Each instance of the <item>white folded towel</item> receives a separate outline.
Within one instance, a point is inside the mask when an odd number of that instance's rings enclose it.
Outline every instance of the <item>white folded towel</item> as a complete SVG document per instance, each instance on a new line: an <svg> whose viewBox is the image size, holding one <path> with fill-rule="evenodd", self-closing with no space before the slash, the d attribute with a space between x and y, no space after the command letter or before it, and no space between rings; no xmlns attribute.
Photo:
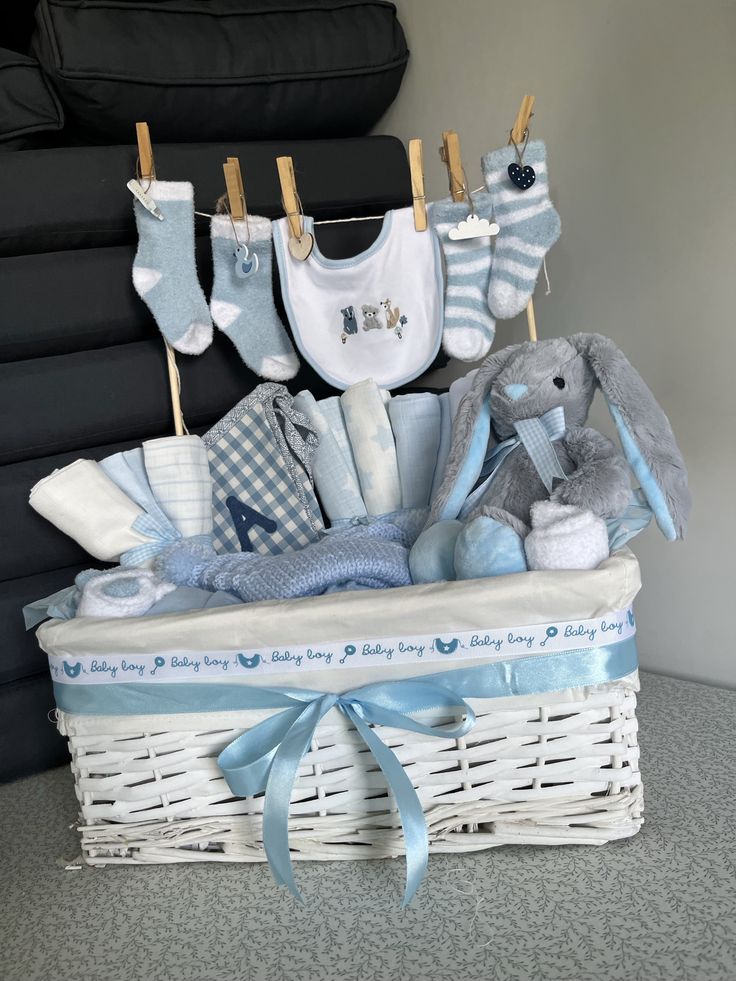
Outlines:
<svg viewBox="0 0 736 981"><path fill-rule="evenodd" d="M142 446L147 475L153 494L164 512L184 538L213 533L212 484L206 448L199 436L174 436L145 441Z"/></svg>
<svg viewBox="0 0 736 981"><path fill-rule="evenodd" d="M105 473L97 462L80 459L42 479L31 489L29 503L36 511L77 542L94 557L106 561L117 561L126 550L151 540L132 528L134 521L144 513Z"/></svg>
<svg viewBox="0 0 736 981"><path fill-rule="evenodd" d="M609 543L606 521L589 511L550 501L538 501L531 507L531 519L532 529L525 539L525 549L529 570L583 570L594 569L609 556Z"/></svg>

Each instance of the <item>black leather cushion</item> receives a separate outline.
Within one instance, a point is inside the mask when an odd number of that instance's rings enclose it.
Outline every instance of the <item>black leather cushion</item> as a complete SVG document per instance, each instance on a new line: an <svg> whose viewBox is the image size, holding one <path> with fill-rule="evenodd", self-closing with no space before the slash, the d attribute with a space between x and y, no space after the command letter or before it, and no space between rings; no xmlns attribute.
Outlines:
<svg viewBox="0 0 736 981"><path fill-rule="evenodd" d="M178 142L362 135L370 130L397 94L409 53L393 4L379 0L223 0L144 0L135 4L113 0L40 0L33 49L55 84L67 112L68 125L91 140L114 143L128 137L132 123L142 118L150 123L156 140Z"/></svg>
<svg viewBox="0 0 736 981"><path fill-rule="evenodd" d="M33 134L57 131L63 126L63 114L58 99L45 78L37 61L25 55L0 48L0 147L16 149L24 148Z"/></svg>
<svg viewBox="0 0 736 981"><path fill-rule="evenodd" d="M24 633L21 606L71 584L79 569L101 565L28 506L28 491L40 478L80 457L99 459L147 438L171 433L171 413L163 343L147 308L133 290L130 272L136 236L131 197L124 184L134 172L135 148L130 145L0 153L0 515L0 759L0 781L66 760L68 750L45 716L54 707L47 665L32 633ZM209 212L223 189L222 162L230 153L240 157L250 209L273 217L281 213L275 155L292 154L302 197L316 218L377 214L410 203L408 167L403 146L389 137L334 141L154 146L160 177L194 182L198 207ZM212 347L198 358L179 356L184 416L192 432L204 432L259 381L240 360L228 339L217 330ZM362 251L376 238L378 222L321 225L317 234L324 253L337 258ZM205 292L212 281L207 218L197 222L198 273ZM293 392L307 386L319 396L332 392L307 366L289 385Z"/></svg>
<svg viewBox="0 0 736 981"><path fill-rule="evenodd" d="M272 218L283 215L275 157L285 154L293 156L299 192L306 212L322 219L375 214L410 203L410 184L405 148L392 136L340 140L280 141L249 143L228 142L208 144L158 144L153 131L155 161L159 179L192 181L197 209L209 213L224 190L222 164L228 155L240 158L249 211ZM135 173L136 150L134 127L129 127L124 136L126 145L103 147L71 147L5 154L0 161L0 256L20 256L134 243L136 238L132 196L125 185ZM207 235L208 219L197 219L197 233Z"/></svg>

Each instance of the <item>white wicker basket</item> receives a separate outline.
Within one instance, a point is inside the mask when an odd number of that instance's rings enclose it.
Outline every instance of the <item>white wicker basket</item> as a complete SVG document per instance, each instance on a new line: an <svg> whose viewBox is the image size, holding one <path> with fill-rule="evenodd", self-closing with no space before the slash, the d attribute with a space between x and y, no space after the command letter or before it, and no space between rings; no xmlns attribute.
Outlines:
<svg viewBox="0 0 736 981"><path fill-rule="evenodd" d="M635 834L641 824L642 798L638 761L635 679L568 692L544 700L527 698L472 701L478 723L464 740L443 740L382 728L381 737L396 753L418 792L425 811L431 851L466 851L513 843L546 844L598 844ZM84 859L91 864L196 861L261 861L261 798L233 799L215 760L223 748L242 731L265 717L262 711L177 717L83 717L59 713L59 729L68 736L80 812L80 829ZM290 811L290 843L294 858L318 860L394 857L403 854L401 827L379 770L359 737L337 713L325 719L299 771Z"/></svg>
<svg viewBox="0 0 736 981"><path fill-rule="evenodd" d="M377 731L402 764L418 794L425 813L431 851L463 852L511 843L548 844L597 844L634 835L643 821L635 710L638 678L635 672L617 680L553 693L468 700L478 717L475 727L462 739L437 738L383 726ZM262 861L262 797L234 798L217 764L218 754L242 732L271 715L270 709L166 715L89 715L58 711L59 730L68 737L79 804L83 856L89 864L213 861ZM396 636L397 622L413 635L420 624L433 631L494 629L504 623L543 624L551 619L574 621L628 606L639 587L638 568L631 553L620 553L593 573L533 573L498 580L396 590L383 595L381 623L376 627L376 597L361 593L279 605L270 604L130 622L80 620L47 624L38 632L42 646L53 657L73 656L87 664L93 656L133 655L178 649L184 635L192 651L237 647L291 643L306 630L323 641L345 638L346 623L361 636ZM401 825L383 776L362 739L335 708L322 721L298 772L290 809L289 840L293 859L321 860L392 857L404 854ZM437 670L437 663L360 669L359 682L405 677ZM355 685L355 667L310 674L306 687L340 691ZM305 684L283 674L262 683ZM274 617L274 608L291 616Z"/></svg>

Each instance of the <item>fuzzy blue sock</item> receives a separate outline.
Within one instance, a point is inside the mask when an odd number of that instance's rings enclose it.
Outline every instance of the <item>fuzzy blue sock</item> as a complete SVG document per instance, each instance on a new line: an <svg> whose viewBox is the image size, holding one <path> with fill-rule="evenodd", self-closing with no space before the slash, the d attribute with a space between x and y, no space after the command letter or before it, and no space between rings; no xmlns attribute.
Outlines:
<svg viewBox="0 0 736 981"><path fill-rule="evenodd" d="M446 280L443 337L443 348L448 355L469 362L480 360L488 353L495 335L495 321L489 309L487 296L491 272L491 240L489 236L461 239L450 238L449 233L468 217L469 206L466 200L455 202L448 198L434 204L430 210L430 218L444 255ZM473 206L479 218L491 220L491 197L487 192L473 193Z"/></svg>
<svg viewBox="0 0 736 981"><path fill-rule="evenodd" d="M213 329L206 299L197 277L194 244L194 202L192 185L187 182L163 182L153 180L146 193L157 205L164 217L163 221L158 220L136 200L134 206L139 243L134 261L132 276L135 289L149 308L162 334L177 351L187 354L199 354L211 344Z"/></svg>
<svg viewBox="0 0 736 981"><path fill-rule="evenodd" d="M263 217L249 215L247 220L232 222L227 215L217 215L212 218L211 228L214 280L210 308L214 322L233 342L244 363L259 376L274 381L282 381L293 378L299 370L299 361L275 307L272 289L271 222ZM244 278L237 274L235 252L239 242L247 246L250 254L247 265L254 255L258 257L257 269ZM233 226L237 231L237 242Z"/></svg>
<svg viewBox="0 0 736 981"><path fill-rule="evenodd" d="M524 191L515 185L508 174L508 165L519 162L515 148L511 146L486 154L481 161L485 182L492 196L494 219L501 228L496 240L488 296L489 307L496 317L506 319L515 317L525 309L532 295L545 255L560 235L560 219L550 200L548 183L545 144L541 141L530 141L523 155L523 164L532 166L536 174L535 182Z"/></svg>

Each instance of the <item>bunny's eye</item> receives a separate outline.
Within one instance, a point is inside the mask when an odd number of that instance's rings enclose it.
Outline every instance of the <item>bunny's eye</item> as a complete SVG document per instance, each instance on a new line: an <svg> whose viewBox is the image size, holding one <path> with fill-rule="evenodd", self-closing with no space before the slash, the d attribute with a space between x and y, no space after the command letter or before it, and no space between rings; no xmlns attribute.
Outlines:
<svg viewBox="0 0 736 981"><path fill-rule="evenodd" d="M565 382L564 378L558 376L553 379L553 384L559 389L565 389Z"/></svg>

